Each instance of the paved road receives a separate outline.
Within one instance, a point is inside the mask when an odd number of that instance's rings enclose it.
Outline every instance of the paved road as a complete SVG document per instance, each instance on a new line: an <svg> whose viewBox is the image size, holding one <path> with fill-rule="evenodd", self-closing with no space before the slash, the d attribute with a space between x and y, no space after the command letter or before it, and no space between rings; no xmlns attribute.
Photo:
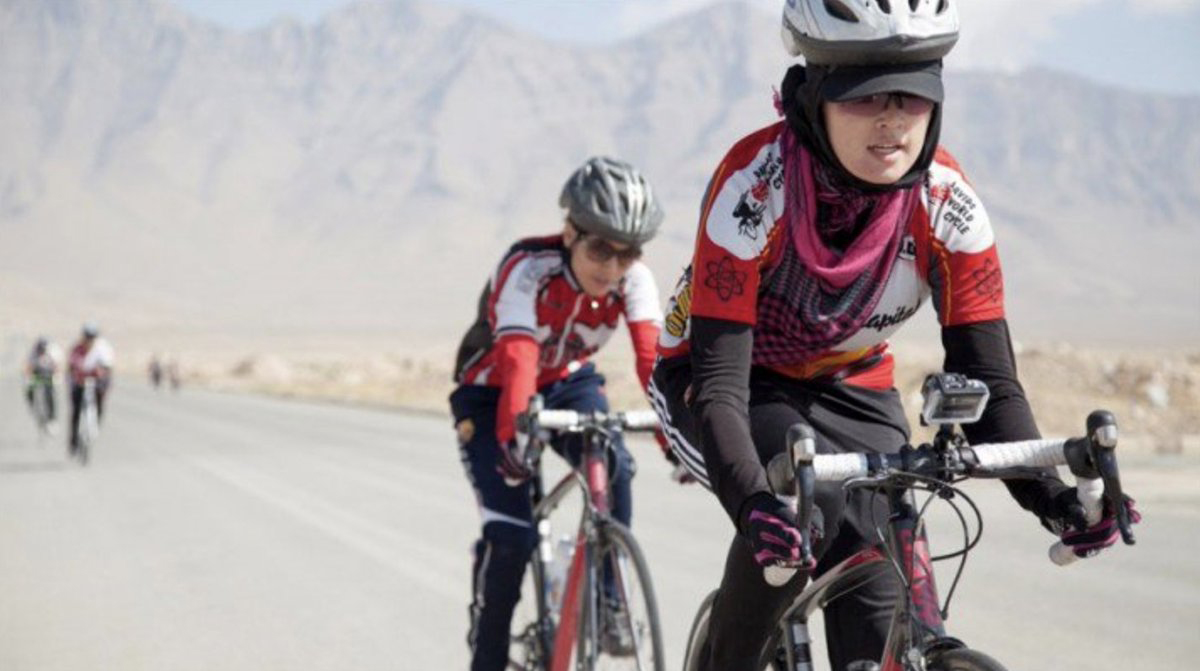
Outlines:
<svg viewBox="0 0 1200 671"><path fill-rule="evenodd" d="M186 390L174 397L131 386L117 388L94 462L86 470L66 461L59 445L38 447L12 379L5 379L0 397L0 670L21 671L105 669L226 670L464 669L468 550L477 530L476 514L446 419ZM1128 468L1126 477L1146 516L1137 549L1121 548L1100 560L1060 570L1043 559L1049 536L1009 501L995 482L972 488L987 516L987 534L968 567L951 613L951 632L1022 670L1061 670L1190 668L1200 653L1200 561L1196 560L1200 519L1200 463L1158 460ZM698 490L673 486L649 444L636 443L642 466L636 482L635 532L643 540L659 593L671 668L677 668L694 608L717 578L730 531L713 498ZM935 549L948 549L954 535L934 530ZM943 564L938 577L944 591L950 576Z"/></svg>

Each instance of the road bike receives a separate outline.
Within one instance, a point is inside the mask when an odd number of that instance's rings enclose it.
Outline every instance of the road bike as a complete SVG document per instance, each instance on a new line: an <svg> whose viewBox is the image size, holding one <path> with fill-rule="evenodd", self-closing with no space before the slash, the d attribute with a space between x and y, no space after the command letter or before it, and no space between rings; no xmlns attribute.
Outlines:
<svg viewBox="0 0 1200 671"><path fill-rule="evenodd" d="M84 380L78 421L77 438L75 454L81 465L87 466L90 457L90 453L99 435L99 420L97 400L96 382L94 378L89 377Z"/></svg>
<svg viewBox="0 0 1200 671"><path fill-rule="evenodd" d="M609 516L609 460L614 454L614 440L620 433L654 431L659 423L653 411L606 413L543 409L541 397L535 396L528 412L518 419L519 429L529 437L526 461L532 472L533 519L539 542L529 561L519 606L513 620L509 669L521 671L552 671L608 669L664 670L663 648L656 601L645 557L629 529ZM540 462L541 447L553 435L580 433L584 442L579 464L545 493ZM551 518L567 496L577 488L582 495L582 513L575 534L555 540Z"/></svg>
<svg viewBox="0 0 1200 671"><path fill-rule="evenodd" d="M1089 524L1099 522L1105 498L1115 512L1123 541L1131 546L1135 541L1122 493L1116 458L1117 426L1113 414L1097 410L1088 416L1084 438L969 445L955 427L979 419L987 399L986 385L960 376L944 374L926 380L923 422L940 426L932 442L915 447L906 444L897 454L862 453L816 454L814 430L802 422L789 428L786 451L768 463L768 480L778 496L794 497L802 538L801 565L813 565L811 522L815 482L842 482L845 491L868 490L883 498L887 505L887 519L874 519L878 544L856 553L825 572L794 598L761 652L757 668L775 671L811 671L815 668L810 649L807 622L816 609L847 592L892 572L901 580L882 659L865 661L859 668L875 671L1004 671L1002 664L945 633L949 604L970 552L982 537L982 515L975 503L955 484L971 478L1045 478L1043 468L1067 465L1075 478ZM965 545L957 551L931 558L923 518L932 501L948 501L962 524ZM686 649L684 671L699 670L707 650L713 592L704 600L694 620ZM956 558L961 560L944 605L940 605L931 562ZM778 587L794 577L797 569L774 565L764 569L764 580ZM1077 559L1071 549L1060 542L1050 548L1053 562L1064 565ZM956 501L965 501L977 520L974 535ZM925 502L918 506L914 492L928 492Z"/></svg>

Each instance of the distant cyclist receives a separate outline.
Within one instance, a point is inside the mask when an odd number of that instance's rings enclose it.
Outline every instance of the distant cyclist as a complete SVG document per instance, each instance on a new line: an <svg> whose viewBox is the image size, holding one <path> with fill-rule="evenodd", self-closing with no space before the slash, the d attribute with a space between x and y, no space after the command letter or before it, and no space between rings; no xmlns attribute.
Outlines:
<svg viewBox="0 0 1200 671"><path fill-rule="evenodd" d="M781 120L738 141L719 164L704 196L693 260L670 302L651 391L673 447L699 480L711 488L737 531L711 611L709 648L700 667L714 671L755 669L759 654L781 615L807 580L876 541L880 499L861 489L847 497L836 482L817 485L814 531L817 562L780 589L764 582L764 566L799 566L801 538L793 513L771 492L763 465L785 448L786 431L801 420L815 428L818 452L895 451L909 439L909 429L893 377L893 360L886 341L929 299L938 313L946 369L985 381L992 393L981 422L963 427L972 443L1038 438L1038 430L1017 375L1004 306L1004 288L992 225L979 197L952 156L938 145L943 99L942 60L959 37L956 0L879 1L847 0L788 0L783 13L785 42L791 54L807 60L789 69L781 85ZM835 597L823 609L832 669L876 668L870 660L881 659L899 580L892 574ZM1046 479L1006 482L1014 498L1082 556L1091 556L1117 540L1113 510L1095 527L1085 528L1076 492L1048 473Z"/></svg>
<svg viewBox="0 0 1200 671"><path fill-rule="evenodd" d="M95 324L88 322L83 325L79 341L74 345L69 355L69 368L70 394L72 410L70 436L70 452L73 456L78 451L78 427L82 406L85 381L90 378L95 380L97 415L102 419L105 399L111 383L114 353L110 344L100 336L99 329Z"/></svg>
<svg viewBox="0 0 1200 671"><path fill-rule="evenodd" d="M475 546L469 644L473 652L472 671L506 669L511 620L519 595L524 570L537 536L531 525L530 474L523 463L514 420L536 391L544 396L547 409L608 410L603 378L588 359L606 343L623 318L631 334L639 379L645 387L653 366L661 312L656 284L650 270L639 261L644 245L656 234L664 215L644 175L627 163L607 158L591 158L569 178L558 200L567 217L560 234L520 240L503 255L479 299L477 319L462 340L456 363L458 388L449 396L463 463L476 496L483 522L482 537ZM632 514L631 484L635 463L618 435L611 471L613 517L628 526ZM551 447L577 464L582 446L576 435Z"/></svg>
<svg viewBox="0 0 1200 671"><path fill-rule="evenodd" d="M25 363L26 397L31 409L34 405L34 393L43 393L47 410L47 421L52 422L56 416L54 385L54 377L58 370L59 364L62 357L61 352L48 338L42 336L37 339Z"/></svg>
<svg viewBox="0 0 1200 671"><path fill-rule="evenodd" d="M158 355L154 354L151 358L147 370L149 379L151 386L157 390L161 385L163 377L164 369L163 365Z"/></svg>

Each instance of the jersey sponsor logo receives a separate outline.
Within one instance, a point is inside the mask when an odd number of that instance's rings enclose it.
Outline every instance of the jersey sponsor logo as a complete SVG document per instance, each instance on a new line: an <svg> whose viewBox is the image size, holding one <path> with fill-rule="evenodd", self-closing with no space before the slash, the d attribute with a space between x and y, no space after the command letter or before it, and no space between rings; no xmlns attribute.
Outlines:
<svg viewBox="0 0 1200 671"><path fill-rule="evenodd" d="M939 205L947 201L951 195L951 190L948 184L938 184L930 187L929 192L929 199L932 204Z"/></svg>
<svg viewBox="0 0 1200 671"><path fill-rule="evenodd" d="M905 321L914 315L920 307L920 302L916 305L912 306L901 306L891 313L875 314L865 323L865 328L870 328L879 332L899 324Z"/></svg>
<svg viewBox="0 0 1200 671"><path fill-rule="evenodd" d="M971 223L975 220L976 200L958 183L946 186L938 191L941 204L939 215L942 220L948 223L962 235L967 235L971 230ZM931 200L933 197L933 189L931 189Z"/></svg>
<svg viewBox="0 0 1200 671"><path fill-rule="evenodd" d="M692 290L690 281L671 299L668 309L667 315L665 319L664 328L667 333L677 338L681 338L685 335L690 315L690 307ZM686 273L690 276L690 270Z"/></svg>
<svg viewBox="0 0 1200 671"><path fill-rule="evenodd" d="M551 333L546 339L542 340L539 355L539 367L545 369L560 365L585 355L588 349L587 345L577 332L572 331L563 337L562 333Z"/></svg>
<svg viewBox="0 0 1200 671"><path fill-rule="evenodd" d="M727 302L735 296L741 296L744 292L744 286L748 275L744 272L736 270L731 256L727 254L719 262L711 261L707 262L706 267L707 274L704 281L706 287L715 291L722 302Z"/></svg>
<svg viewBox="0 0 1200 671"><path fill-rule="evenodd" d="M740 235L751 240L757 240L763 223L763 216L766 206L756 197L750 200L751 192L747 192L742 194L731 215L738 219L738 231Z"/></svg>
<svg viewBox="0 0 1200 671"><path fill-rule="evenodd" d="M975 292L993 303L1001 302L1003 282L1000 267L989 257L982 268L978 268L972 271L972 278L975 282Z"/></svg>
<svg viewBox="0 0 1200 671"><path fill-rule="evenodd" d="M767 185L779 191L783 186L783 163L782 156L773 152L769 152L762 162L752 173L756 181L755 185L752 190L755 198L761 202L765 201L768 194Z"/></svg>
<svg viewBox="0 0 1200 671"><path fill-rule="evenodd" d="M898 258L905 260L915 260L917 250L916 241L912 235L906 233L901 240L898 253Z"/></svg>
<svg viewBox="0 0 1200 671"><path fill-rule="evenodd" d="M755 157L747 164L731 174L725 175L710 188L714 196L705 203L702 225L707 239L741 260L751 260L759 255L776 220L773 213L782 208L784 179L783 162L779 155L779 147L774 144L757 145ZM703 273L705 269L701 266L697 271Z"/></svg>
<svg viewBox="0 0 1200 671"><path fill-rule="evenodd" d="M738 220L738 234L750 240L757 240L763 228L763 215L766 209L766 203L773 188L777 190L782 189L783 183L782 158L774 153L768 153L762 163L752 171L754 182L750 189L742 193L732 212L732 216Z"/></svg>
<svg viewBox="0 0 1200 671"><path fill-rule="evenodd" d="M589 356L597 351L607 342L614 330L611 325L604 323L592 326L575 321L565 326L569 331L564 335L563 327L553 328L549 325L543 325L539 327L536 337L539 343L539 367L545 369L564 365L576 360Z"/></svg>

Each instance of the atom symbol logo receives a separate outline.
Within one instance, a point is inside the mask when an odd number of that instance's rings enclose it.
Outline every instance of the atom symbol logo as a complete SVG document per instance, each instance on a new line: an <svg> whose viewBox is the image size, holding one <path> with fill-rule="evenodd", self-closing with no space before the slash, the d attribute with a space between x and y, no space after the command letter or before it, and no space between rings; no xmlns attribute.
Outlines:
<svg viewBox="0 0 1200 671"><path fill-rule="evenodd" d="M734 268L732 258L726 255L720 262L710 261L706 264L707 275L704 282L706 287L714 290L722 301L729 301L732 297L743 295L746 276L745 272L738 271Z"/></svg>
<svg viewBox="0 0 1200 671"><path fill-rule="evenodd" d="M986 297L993 302L1000 302L1003 283L1000 268L989 258L982 267L971 272L976 282L975 290L977 294Z"/></svg>

